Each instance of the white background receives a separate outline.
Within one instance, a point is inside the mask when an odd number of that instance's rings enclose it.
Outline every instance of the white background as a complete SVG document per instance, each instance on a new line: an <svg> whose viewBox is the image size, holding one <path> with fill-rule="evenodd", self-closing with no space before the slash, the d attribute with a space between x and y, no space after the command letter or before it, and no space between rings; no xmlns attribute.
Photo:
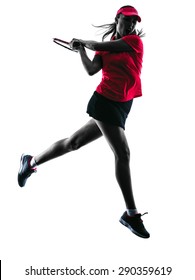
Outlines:
<svg viewBox="0 0 195 280"><path fill-rule="evenodd" d="M157 1L153 0L141 1L107 1L17 0L1 0L0 15L1 34L0 51L1 82L0 86L1 100L0 104L1 136L0 153L1 157L0 208L1 217L0 242L0 258L2 262L2 280L49 279L76 279L76 277L25 276L24 270L32 265L35 269L49 266L51 268L78 267L82 265L87 268L105 268L116 269L121 266L152 266L156 267L171 266L173 270L171 276L114 276L102 277L105 279L186 279L192 279L193 271L194 233L194 148L194 67L194 26L193 1ZM36 155L56 141L70 135L88 121L88 116L85 112L87 103L101 78L101 72L91 78L86 74L80 61L78 54L67 51L51 42L54 36L70 41L73 37L85 39L102 40L92 24L98 25L113 22L117 9L126 4L136 6L143 21L137 26L144 29L146 36L143 40L145 48L145 52L142 75L143 97L135 100L126 126L126 133L131 150L131 165L134 193L138 210L142 213L148 210L149 214L143 217L144 223L151 235L150 239L146 240L136 237L118 222L125 209L121 193L114 176L114 158L106 142L103 138L76 152L47 163L39 167L38 172L29 179L25 188L17 187L17 176L20 156L23 152ZM89 279L102 279L94 276ZM77 276L80 280L85 278Z"/></svg>

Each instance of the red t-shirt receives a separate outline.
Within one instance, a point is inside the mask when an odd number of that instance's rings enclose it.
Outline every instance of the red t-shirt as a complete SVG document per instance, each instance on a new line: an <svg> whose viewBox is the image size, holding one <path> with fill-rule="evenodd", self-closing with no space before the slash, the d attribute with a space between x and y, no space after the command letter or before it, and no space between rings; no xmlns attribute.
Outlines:
<svg viewBox="0 0 195 280"><path fill-rule="evenodd" d="M141 72L142 65L143 51L143 44L141 38L137 35L128 35L121 38L132 47L134 51L117 53L105 51L96 51L96 55L101 55L103 64L102 73L102 80L96 89L98 93L110 99L115 101L122 102L128 101L136 97L142 96L142 92L140 76Z"/></svg>

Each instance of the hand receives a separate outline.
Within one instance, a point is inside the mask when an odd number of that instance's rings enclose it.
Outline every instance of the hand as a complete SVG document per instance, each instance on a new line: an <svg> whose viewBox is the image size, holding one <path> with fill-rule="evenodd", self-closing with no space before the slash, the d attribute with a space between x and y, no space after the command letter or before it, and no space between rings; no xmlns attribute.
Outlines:
<svg viewBox="0 0 195 280"><path fill-rule="evenodd" d="M70 43L70 46L72 49L79 50L80 47L84 47L83 46L81 42L81 40L73 38Z"/></svg>

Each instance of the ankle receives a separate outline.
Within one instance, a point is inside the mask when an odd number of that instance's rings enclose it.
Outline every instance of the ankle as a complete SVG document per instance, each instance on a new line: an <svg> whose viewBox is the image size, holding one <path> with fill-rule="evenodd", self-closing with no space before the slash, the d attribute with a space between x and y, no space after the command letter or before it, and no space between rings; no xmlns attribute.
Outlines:
<svg viewBox="0 0 195 280"><path fill-rule="evenodd" d="M138 212L136 208L134 209L127 209L126 212L127 210L127 215L130 216L136 216L134 215L138 214Z"/></svg>
<svg viewBox="0 0 195 280"><path fill-rule="evenodd" d="M34 158L33 156L30 162L30 166L33 168L37 167L37 164L35 160L35 156Z"/></svg>

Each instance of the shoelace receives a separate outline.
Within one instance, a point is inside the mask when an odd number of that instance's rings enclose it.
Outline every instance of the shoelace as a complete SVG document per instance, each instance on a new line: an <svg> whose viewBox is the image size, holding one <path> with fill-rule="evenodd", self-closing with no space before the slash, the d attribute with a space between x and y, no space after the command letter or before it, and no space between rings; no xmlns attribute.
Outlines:
<svg viewBox="0 0 195 280"><path fill-rule="evenodd" d="M143 216L146 214L148 214L148 212L144 212L146 213L140 214L140 213L135 215L133 218L140 219L141 221L142 222L143 222L141 218Z"/></svg>
<svg viewBox="0 0 195 280"><path fill-rule="evenodd" d="M148 212L146 212L142 214L139 214L140 219L143 224L143 220L140 218L146 214L148 214Z"/></svg>
<svg viewBox="0 0 195 280"><path fill-rule="evenodd" d="M141 214L141 216L145 216L143 215L148 214L148 212L144 212L146 213Z"/></svg>

